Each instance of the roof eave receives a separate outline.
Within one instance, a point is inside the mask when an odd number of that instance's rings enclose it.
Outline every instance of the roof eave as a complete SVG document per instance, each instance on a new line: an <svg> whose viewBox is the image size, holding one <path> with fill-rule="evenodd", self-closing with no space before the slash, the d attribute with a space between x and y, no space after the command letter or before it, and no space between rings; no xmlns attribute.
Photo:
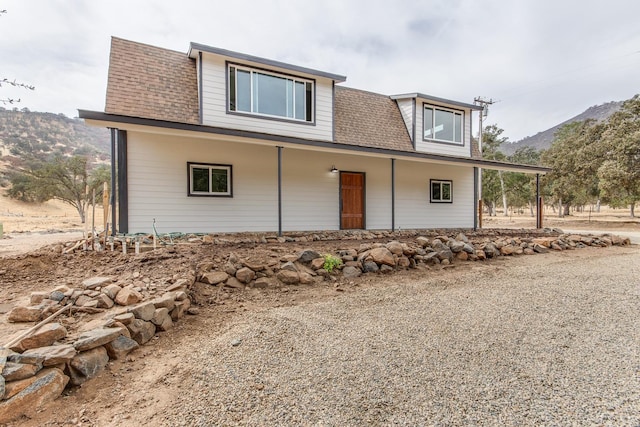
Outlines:
<svg viewBox="0 0 640 427"><path fill-rule="evenodd" d="M264 58L242 53L191 42L189 47L188 56L192 58L197 58L196 52L205 52L249 62L255 63L272 67L276 67L292 71L298 73L302 73L327 78L339 83L346 81L346 76L339 75L322 71Z"/></svg>
<svg viewBox="0 0 640 427"><path fill-rule="evenodd" d="M477 105L461 102L443 98L437 97L415 92L417 93L411 93L395 95L391 95L390 98L395 100L402 99L407 99L420 98L428 101L455 106L472 110L482 111L482 107Z"/></svg>

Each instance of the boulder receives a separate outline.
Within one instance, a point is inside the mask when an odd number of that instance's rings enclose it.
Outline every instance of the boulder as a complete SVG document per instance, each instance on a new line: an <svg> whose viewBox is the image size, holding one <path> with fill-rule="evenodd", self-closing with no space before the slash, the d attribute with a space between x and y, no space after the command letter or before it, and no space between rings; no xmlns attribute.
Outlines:
<svg viewBox="0 0 640 427"><path fill-rule="evenodd" d="M235 276L237 269L233 263L229 262L227 262L223 267L223 271L229 275L230 276Z"/></svg>
<svg viewBox="0 0 640 427"><path fill-rule="evenodd" d="M395 260L391 252L388 248L384 247L381 247L372 249L368 252L368 257L364 259L369 258L375 262L380 265L381 264L393 267L395 267Z"/></svg>
<svg viewBox="0 0 640 427"><path fill-rule="evenodd" d="M402 255L403 253L403 247L401 243L396 241L392 241L388 243L384 246L393 254L398 255Z"/></svg>
<svg viewBox="0 0 640 427"><path fill-rule="evenodd" d="M455 258L461 261L465 261L468 260L469 256L469 254L468 253L464 251L459 251L461 252L456 253Z"/></svg>
<svg viewBox="0 0 640 427"><path fill-rule="evenodd" d="M456 237L456 240L459 241L466 243L469 243L469 241L467 237L464 233L460 232Z"/></svg>
<svg viewBox="0 0 640 427"><path fill-rule="evenodd" d="M225 283L225 287L227 287L237 289L242 289L244 288L244 284L234 277L229 277Z"/></svg>
<svg viewBox="0 0 640 427"><path fill-rule="evenodd" d="M120 314L113 317L114 321L119 322L126 326L127 325L132 322L135 318L135 316L131 313L122 313L124 314Z"/></svg>
<svg viewBox="0 0 640 427"><path fill-rule="evenodd" d="M375 272L379 271L379 268L377 264L373 261L366 261L363 263L364 271L365 272Z"/></svg>
<svg viewBox="0 0 640 427"><path fill-rule="evenodd" d="M245 260L241 262L244 266L254 271L254 272L258 272L263 270L267 267L264 264L258 261L250 260Z"/></svg>
<svg viewBox="0 0 640 427"><path fill-rule="evenodd" d="M212 285L216 285L222 283L227 280L229 276L226 272L222 271L212 271L203 274L200 279L201 282Z"/></svg>
<svg viewBox="0 0 640 427"><path fill-rule="evenodd" d="M304 271L299 273L299 279L301 284L311 284L315 283L315 281L314 276L316 276L315 271L313 275Z"/></svg>
<svg viewBox="0 0 640 427"><path fill-rule="evenodd" d="M479 249L475 251L475 254L478 260L484 260L487 258L485 253L484 250L480 249Z"/></svg>
<svg viewBox="0 0 640 427"><path fill-rule="evenodd" d="M128 337L121 335L114 340L108 343L104 346L110 358L115 359L122 359L128 354L135 349L139 348L139 344L134 340Z"/></svg>
<svg viewBox="0 0 640 427"><path fill-rule="evenodd" d="M503 255L514 255L516 252L516 247L513 246L509 244L504 246L500 249L500 253Z"/></svg>
<svg viewBox="0 0 640 427"><path fill-rule="evenodd" d="M12 323L27 322L38 322L41 318L44 307L41 305L36 306L18 306L13 308L8 314L7 320Z"/></svg>
<svg viewBox="0 0 640 427"><path fill-rule="evenodd" d="M383 263L380 267L380 271L381 273L386 274L390 273L394 271L394 268L388 265L384 264Z"/></svg>
<svg viewBox="0 0 640 427"><path fill-rule="evenodd" d="M80 385L99 374L105 367L109 361L109 357L105 348L101 346L79 353L72 359L68 365L72 385Z"/></svg>
<svg viewBox="0 0 640 427"><path fill-rule="evenodd" d="M547 253L549 252L549 248L546 248L548 247L536 243L533 247L533 250L538 253Z"/></svg>
<svg viewBox="0 0 640 427"><path fill-rule="evenodd" d="M74 348L78 351L86 351L103 345L113 340L122 334L120 328L99 328L81 334L74 344Z"/></svg>
<svg viewBox="0 0 640 427"><path fill-rule="evenodd" d="M424 248L430 245L428 244L430 243L428 238L423 236L420 236L416 238L416 240L419 245Z"/></svg>
<svg viewBox="0 0 640 427"><path fill-rule="evenodd" d="M254 288L268 288L273 286L273 282L271 278L267 277L261 277L257 279L256 280L253 285Z"/></svg>
<svg viewBox="0 0 640 427"><path fill-rule="evenodd" d="M244 267L238 270L237 269L236 275L235 277L241 282L245 284L247 284L254 280L256 276L254 271L248 267Z"/></svg>
<svg viewBox="0 0 640 427"><path fill-rule="evenodd" d="M314 250L310 249L305 249L298 254L297 261L304 263L310 262L315 259L321 258L320 254Z"/></svg>
<svg viewBox="0 0 640 427"><path fill-rule="evenodd" d="M137 318L145 321L149 321L153 318L156 308L153 302L149 301L140 304L128 309L128 312L132 313Z"/></svg>
<svg viewBox="0 0 640 427"><path fill-rule="evenodd" d="M299 273L297 271L293 271L286 269L284 269L277 272L276 276L282 283L289 284L298 284L300 281Z"/></svg>
<svg viewBox="0 0 640 427"><path fill-rule="evenodd" d="M153 301L153 303L156 309L159 308L167 308L169 311L173 309L175 305L175 294L173 293L167 293L161 297L157 298Z"/></svg>
<svg viewBox="0 0 640 427"><path fill-rule="evenodd" d="M49 294L48 298L51 300L58 302L62 301L66 296L63 292L58 290L54 290Z"/></svg>
<svg viewBox="0 0 640 427"><path fill-rule="evenodd" d="M119 305L124 306L128 306L133 305L143 300L143 295L140 293L130 288L124 288L116 294L115 302Z"/></svg>
<svg viewBox="0 0 640 427"><path fill-rule="evenodd" d="M496 245L491 242L489 242L485 244L483 248L482 248L487 258L491 258L496 257L500 255L500 252Z"/></svg>
<svg viewBox="0 0 640 427"><path fill-rule="evenodd" d="M151 340L155 334L156 329L153 323L149 322L139 319L135 319L129 324L127 326L131 334L131 338L135 340L138 344L142 345Z"/></svg>
<svg viewBox="0 0 640 427"><path fill-rule="evenodd" d="M342 269L342 273L344 277L348 279L351 278L359 277L362 273L360 269L356 267L352 266L347 266Z"/></svg>
<svg viewBox="0 0 640 427"><path fill-rule="evenodd" d="M30 297L30 304L33 305L41 304L44 299L49 297L49 293L47 292L37 291L35 292L31 292Z"/></svg>
<svg viewBox="0 0 640 427"><path fill-rule="evenodd" d="M98 301L94 299L87 295L79 295L75 301L75 305L79 307L97 307L98 303Z"/></svg>
<svg viewBox="0 0 640 427"><path fill-rule="evenodd" d="M39 409L45 404L54 400L61 394L70 379L59 369L53 368L51 369L45 369L39 372L30 384L9 399L0 402L0 424L7 423L24 415L35 413Z"/></svg>
<svg viewBox="0 0 640 427"><path fill-rule="evenodd" d="M173 326L173 322L171 318L170 313L168 309L163 307L156 309L151 321L158 329L162 331L166 331Z"/></svg>
<svg viewBox="0 0 640 427"><path fill-rule="evenodd" d="M173 310L170 312L171 318L173 321L177 321L183 317L185 312L187 311L191 304L190 299L185 299L187 300L180 301L176 301L176 304Z"/></svg>
<svg viewBox="0 0 640 427"><path fill-rule="evenodd" d="M15 381L25 379L34 376L41 368L41 366L29 364L10 362L6 362L1 372L1 376L7 381Z"/></svg>
<svg viewBox="0 0 640 427"><path fill-rule="evenodd" d="M97 307L100 308L104 308L108 309L113 307L115 303L114 302L110 297L103 293L102 293L95 297L95 299L97 302Z"/></svg>
<svg viewBox="0 0 640 427"><path fill-rule="evenodd" d="M475 249L472 244L468 243L465 243L463 247L463 251L467 252L469 254L473 254L475 253Z"/></svg>
<svg viewBox="0 0 640 427"><path fill-rule="evenodd" d="M280 267L281 270L285 270L289 271L298 272L298 269L294 263L290 261L286 262Z"/></svg>
<svg viewBox="0 0 640 427"><path fill-rule="evenodd" d="M409 268L411 265L411 263L408 257L404 256L400 256L398 259L397 266L400 268Z"/></svg>
<svg viewBox="0 0 640 427"><path fill-rule="evenodd" d="M108 296L110 299L115 300L115 299L117 295L122 289L121 287L116 284L109 284L109 285L102 287L101 292Z"/></svg>
<svg viewBox="0 0 640 427"><path fill-rule="evenodd" d="M465 246L464 242L452 239L448 240L448 245L450 249L453 253L458 253L463 251Z"/></svg>
<svg viewBox="0 0 640 427"><path fill-rule="evenodd" d="M31 335L21 340L16 346L19 352L23 352L26 350L40 347L44 347L52 345L56 341L61 339L67 336L67 331L65 327L58 323L50 323L45 325L44 325Z"/></svg>
<svg viewBox="0 0 640 427"><path fill-rule="evenodd" d="M82 285L85 289L95 289L95 288L104 286L113 282L112 278L108 277L105 277L98 276L94 277L83 280Z"/></svg>
<svg viewBox="0 0 640 427"><path fill-rule="evenodd" d="M555 237L541 237L539 238L535 238L531 241L535 244L543 246L547 248L551 248L551 243L558 239Z"/></svg>

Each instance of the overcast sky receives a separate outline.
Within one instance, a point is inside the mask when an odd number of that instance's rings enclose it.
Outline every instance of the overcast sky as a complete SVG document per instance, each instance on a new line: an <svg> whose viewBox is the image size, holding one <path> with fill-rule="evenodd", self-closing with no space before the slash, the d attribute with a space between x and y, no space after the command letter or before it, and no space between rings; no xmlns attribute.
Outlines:
<svg viewBox="0 0 640 427"><path fill-rule="evenodd" d="M61 0L0 0L0 10L8 10L0 16L0 78L16 79L37 87L33 92L2 85L0 99L11 97L23 99L17 107L77 116L77 109L104 110L110 39L111 35L187 53L191 41L348 76L345 86L386 94L417 92L471 103L477 95L497 101L490 109L488 122L497 124L511 141L542 131L579 113L588 107L610 101L627 99L640 92L640 0L431 0L415 1L393 0L331 0L309 1L277 0L218 1L120 0L99 1Z"/></svg>

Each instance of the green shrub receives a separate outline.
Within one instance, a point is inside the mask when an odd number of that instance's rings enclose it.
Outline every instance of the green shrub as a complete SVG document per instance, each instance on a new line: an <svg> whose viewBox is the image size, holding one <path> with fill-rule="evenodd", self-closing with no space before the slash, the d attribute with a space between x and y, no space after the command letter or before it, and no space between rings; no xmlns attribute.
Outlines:
<svg viewBox="0 0 640 427"><path fill-rule="evenodd" d="M322 257L324 257L324 262L323 269L330 273L332 273L334 269L342 265L342 261L340 258L330 254L326 254Z"/></svg>

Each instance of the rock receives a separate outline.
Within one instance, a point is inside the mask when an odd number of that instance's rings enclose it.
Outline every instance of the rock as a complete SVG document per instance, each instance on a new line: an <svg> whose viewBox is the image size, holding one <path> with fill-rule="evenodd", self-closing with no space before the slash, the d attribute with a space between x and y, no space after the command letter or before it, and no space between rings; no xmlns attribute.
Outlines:
<svg viewBox="0 0 640 427"><path fill-rule="evenodd" d="M233 339L230 344L231 344L231 346L235 347L239 346L242 342L242 340L240 339Z"/></svg>
<svg viewBox="0 0 640 427"><path fill-rule="evenodd" d="M62 291L56 290L55 290L50 293L48 298L51 300L58 302L62 301L65 297L65 295Z"/></svg>
<svg viewBox="0 0 640 427"><path fill-rule="evenodd" d="M238 289L242 289L244 288L244 284L234 277L229 277L225 283L225 286L231 288Z"/></svg>
<svg viewBox="0 0 640 427"><path fill-rule="evenodd" d="M248 260L244 260L242 263L244 266L254 271L254 272L258 272L263 270L267 267L264 264L258 261Z"/></svg>
<svg viewBox="0 0 640 427"><path fill-rule="evenodd" d="M21 340L16 346L20 352L24 352L26 350L41 347L51 346L55 341L59 340L67 336L67 331L65 327L58 323L50 323L43 326L31 335Z"/></svg>
<svg viewBox="0 0 640 427"><path fill-rule="evenodd" d="M109 357L105 348L101 346L78 354L72 359L68 365L72 385L80 385L88 380L97 376L105 367L109 361Z"/></svg>
<svg viewBox="0 0 640 427"><path fill-rule="evenodd" d="M373 261L366 261L363 263L364 271L365 272L375 272L379 271L379 268L377 264Z"/></svg>
<svg viewBox="0 0 640 427"><path fill-rule="evenodd" d="M255 280L253 287L256 288L268 288L273 286L273 283L271 278L265 277L261 277Z"/></svg>
<svg viewBox="0 0 640 427"><path fill-rule="evenodd" d="M12 362L36 365L42 367L44 362L44 356L40 355L29 355L25 353L22 354L18 353L11 353L7 358L7 360Z"/></svg>
<svg viewBox="0 0 640 427"><path fill-rule="evenodd" d="M465 243L469 243L469 241L466 235L465 234L461 232L456 236L456 240Z"/></svg>
<svg viewBox="0 0 640 427"><path fill-rule="evenodd" d="M298 272L298 269L294 263L289 261L289 262L284 263L280 268L281 270L285 270L289 271Z"/></svg>
<svg viewBox="0 0 640 427"><path fill-rule="evenodd" d="M499 250L494 243L490 242L489 242L487 243L486 243L482 249L483 249L485 254L487 258L491 258L496 257L500 255L500 251Z"/></svg>
<svg viewBox="0 0 640 427"><path fill-rule="evenodd" d="M314 277L315 273L314 271L314 275L304 271L299 273L299 279L301 284L312 284L315 282Z"/></svg>
<svg viewBox="0 0 640 427"><path fill-rule="evenodd" d="M128 312L131 312L137 318L145 321L149 321L153 318L156 308L153 302L149 301L148 302L142 303L134 307L128 309Z"/></svg>
<svg viewBox="0 0 640 427"><path fill-rule="evenodd" d="M474 254L475 252L475 248L469 243L465 243L463 247L463 251L467 252L469 254Z"/></svg>
<svg viewBox="0 0 640 427"><path fill-rule="evenodd" d="M98 276L94 277L83 280L82 285L85 289L95 289L95 288L104 286L113 282L112 278L108 277L103 277Z"/></svg>
<svg viewBox="0 0 640 427"><path fill-rule="evenodd" d="M535 244L536 244L549 248L551 247L551 243L558 239L555 237L541 237L539 238L535 238L531 241Z"/></svg>
<svg viewBox="0 0 640 427"><path fill-rule="evenodd" d="M226 262L223 268L224 272L228 274L230 276L235 276L237 270L233 263L229 262Z"/></svg>
<svg viewBox="0 0 640 427"><path fill-rule="evenodd" d="M177 321L183 317L185 312L190 306L191 304L189 299L182 301L177 301L175 306L174 309L170 312L171 318L173 321Z"/></svg>
<svg viewBox="0 0 640 427"><path fill-rule="evenodd" d="M318 258L317 258L311 261L311 268L313 268L315 270L324 267L324 258L322 257Z"/></svg>
<svg viewBox="0 0 640 427"><path fill-rule="evenodd" d="M123 288L116 296L115 301L118 305L125 306L129 306L137 303L143 300L143 295L140 293L130 288Z"/></svg>
<svg viewBox="0 0 640 427"><path fill-rule="evenodd" d="M455 258L461 261L465 261L468 260L469 256L469 254L468 253L464 251L459 251L461 252L456 253Z"/></svg>
<svg viewBox="0 0 640 427"><path fill-rule="evenodd" d="M549 249L547 247L536 243L533 247L533 250L538 253L548 253L549 251Z"/></svg>
<svg viewBox="0 0 640 427"><path fill-rule="evenodd" d="M171 310L175 307L175 294L173 293L167 293L161 297L157 298L153 301L155 308L166 308L170 311Z"/></svg>
<svg viewBox="0 0 640 427"><path fill-rule="evenodd" d="M247 284L251 282L256 276L254 271L247 267L243 267L236 272L236 276L235 277L241 282L245 284Z"/></svg>
<svg viewBox="0 0 640 427"><path fill-rule="evenodd" d="M430 243L428 238L423 236L420 236L416 238L416 240L419 245L424 248L430 245L428 244Z"/></svg>
<svg viewBox="0 0 640 427"><path fill-rule="evenodd" d="M189 285L194 283L195 281L195 276L191 275L188 279L182 278L184 279L179 279L174 283L168 286L165 290L168 292L175 291L184 288Z"/></svg>
<svg viewBox="0 0 640 427"><path fill-rule="evenodd" d="M448 245L450 249L453 253L458 253L463 251L466 243L452 239L448 240Z"/></svg>
<svg viewBox="0 0 640 427"><path fill-rule="evenodd" d="M449 261L449 262L453 260L453 253L449 248L445 247L443 250L437 251L437 256L440 261L444 261L445 260Z"/></svg>
<svg viewBox="0 0 640 427"><path fill-rule="evenodd" d="M391 266L384 264L380 266L380 272L385 274L393 272L395 270Z"/></svg>
<svg viewBox="0 0 640 427"><path fill-rule="evenodd" d="M484 260L487 258L485 253L484 250L480 249L479 249L475 251L475 254L479 261L480 260Z"/></svg>
<svg viewBox="0 0 640 427"><path fill-rule="evenodd" d="M158 329L162 331L166 331L173 326L173 322L171 318L170 313L168 309L163 307L156 309L151 321Z"/></svg>
<svg viewBox="0 0 640 427"><path fill-rule="evenodd" d="M320 254L314 250L310 249L305 249L298 254L297 261L304 263L310 262L315 259L321 258Z"/></svg>
<svg viewBox="0 0 640 427"><path fill-rule="evenodd" d="M43 306L39 305L40 306L25 306L27 307L20 306L14 307L9 313L7 319L8 321L13 323L26 322L36 322L40 320L42 316Z"/></svg>
<svg viewBox="0 0 640 427"><path fill-rule="evenodd" d="M388 243L384 246L393 254L398 255L402 255L403 253L403 248L401 243L396 241L392 241Z"/></svg>
<svg viewBox="0 0 640 427"><path fill-rule="evenodd" d="M0 423L7 423L24 415L35 413L39 409L45 404L54 400L61 394L70 379L59 369L53 368L51 369L44 369L37 374L34 381L11 398L7 400L0 402Z"/></svg>
<svg viewBox="0 0 640 427"><path fill-rule="evenodd" d="M552 242L551 245L551 249L553 249L557 251L562 251L563 249L561 245L557 242Z"/></svg>
<svg viewBox="0 0 640 427"><path fill-rule="evenodd" d="M512 255L516 253L516 247L513 246L509 244L504 246L500 249L500 253L503 255Z"/></svg>
<svg viewBox="0 0 640 427"><path fill-rule="evenodd" d="M342 269L342 273L344 277L348 279L351 278L359 277L362 273L360 269L356 267L352 266L347 266Z"/></svg>
<svg viewBox="0 0 640 427"><path fill-rule="evenodd" d="M92 306L97 307L97 301L96 301L92 298L86 295L82 295L78 296L75 302L75 305L81 307L90 307Z"/></svg>
<svg viewBox="0 0 640 427"><path fill-rule="evenodd" d="M227 280L229 276L226 272L220 271L212 271L202 275L200 281L204 283L212 285L216 285L221 283Z"/></svg>
<svg viewBox="0 0 640 427"><path fill-rule="evenodd" d="M127 325L132 322L135 318L135 316L131 313L122 313L124 314L120 314L113 317L114 320L121 323L126 326Z"/></svg>
<svg viewBox="0 0 640 427"><path fill-rule="evenodd" d="M144 321L140 319L134 319L127 327L131 334L131 338L135 340L138 344L142 345L149 341L155 334L156 329L154 325L150 322Z"/></svg>
<svg viewBox="0 0 640 427"><path fill-rule="evenodd" d="M100 308L104 308L108 309L113 307L115 303L114 302L110 297L105 294L101 294L97 296L96 296L95 300L97 301L97 307Z"/></svg>
<svg viewBox="0 0 640 427"><path fill-rule="evenodd" d="M101 289L102 294L103 293L113 300L115 300L116 296L120 292L122 288L116 284L109 284Z"/></svg>
<svg viewBox="0 0 640 427"><path fill-rule="evenodd" d="M285 270L280 270L276 275L276 276L282 283L289 284L297 284L300 282L300 278L298 273L297 271Z"/></svg>
<svg viewBox="0 0 640 427"><path fill-rule="evenodd" d="M536 252L532 249L528 247L526 248L524 248L523 253L526 255L534 255L535 253Z"/></svg>
<svg viewBox="0 0 640 427"><path fill-rule="evenodd" d="M186 292L182 291L178 291L175 295L175 302L187 300L188 298L188 296Z"/></svg>
<svg viewBox="0 0 640 427"><path fill-rule="evenodd" d="M404 256L402 256L398 258L398 260L397 264L398 268L409 268L411 265L411 263L408 257Z"/></svg>
<svg viewBox="0 0 640 427"><path fill-rule="evenodd" d="M379 265L382 264L393 267L395 267L395 260L391 252L388 248L384 247L379 247L381 248L377 248L371 249L368 253L368 257Z"/></svg>
<svg viewBox="0 0 640 427"><path fill-rule="evenodd" d="M21 380L34 376L38 371L42 367L36 365L19 363L11 362L7 362L1 372L1 375L7 382Z"/></svg>
<svg viewBox="0 0 640 427"><path fill-rule="evenodd" d="M74 348L78 351L86 351L103 345L115 339L122 333L120 328L101 328L99 329L95 329L81 334L74 344Z"/></svg>
<svg viewBox="0 0 640 427"><path fill-rule="evenodd" d="M186 313L189 315L197 315L201 312L200 311L197 307L192 307L194 306L190 307L189 308Z"/></svg>
<svg viewBox="0 0 640 427"><path fill-rule="evenodd" d="M72 359L77 352L72 344L63 344L61 345L55 345L26 350L22 355L29 356L39 356L44 357L43 366L47 367L66 363Z"/></svg>
<svg viewBox="0 0 640 427"><path fill-rule="evenodd" d="M108 343L104 346L108 354L111 359L123 359L128 354L135 349L139 348L139 344L134 340L130 338L121 335L114 340Z"/></svg>
<svg viewBox="0 0 640 427"><path fill-rule="evenodd" d="M37 291L35 292L31 292L30 297L30 303L31 305L35 305L39 304L46 298L48 298L49 294L50 293L46 292Z"/></svg>

